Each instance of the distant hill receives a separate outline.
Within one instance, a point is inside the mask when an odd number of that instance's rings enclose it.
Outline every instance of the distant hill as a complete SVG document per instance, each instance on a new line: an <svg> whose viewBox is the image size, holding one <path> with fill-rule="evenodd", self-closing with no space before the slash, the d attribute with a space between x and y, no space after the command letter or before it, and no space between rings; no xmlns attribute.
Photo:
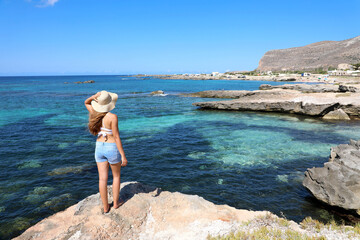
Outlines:
<svg viewBox="0 0 360 240"><path fill-rule="evenodd" d="M312 70L322 68L337 67L338 64L345 63L351 64L360 62L360 35L354 38L341 41L323 41L311 44L301 47L297 47L285 49L273 50L266 52L259 62L258 71L281 71Z"/></svg>

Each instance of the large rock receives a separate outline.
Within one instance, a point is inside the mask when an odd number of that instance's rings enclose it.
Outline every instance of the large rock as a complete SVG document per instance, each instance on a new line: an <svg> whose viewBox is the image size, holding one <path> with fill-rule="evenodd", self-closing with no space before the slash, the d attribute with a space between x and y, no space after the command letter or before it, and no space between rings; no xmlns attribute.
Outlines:
<svg viewBox="0 0 360 240"><path fill-rule="evenodd" d="M323 119L334 120L350 120L350 118L342 109L338 109L333 111L332 111L328 113L323 116Z"/></svg>
<svg viewBox="0 0 360 240"><path fill-rule="evenodd" d="M203 102L195 103L192 105L207 109L233 110L246 111L252 111L275 112L280 112L301 114L305 115L314 116L322 116L325 112L329 112L338 106L336 103L309 103L298 101L283 101L279 100L270 102L268 101L262 101L261 99L257 101L247 101L235 100L229 101Z"/></svg>
<svg viewBox="0 0 360 240"><path fill-rule="evenodd" d="M297 47L285 49L273 50L266 52L259 62L258 71L276 71L313 70L320 68L336 67L342 63L355 63L360 62L360 35L354 38L341 41L324 41L311 44L301 47Z"/></svg>
<svg viewBox="0 0 360 240"><path fill-rule="evenodd" d="M332 206L340 207L349 210L356 210L360 215L360 141L356 141L350 140L350 144L342 144L331 149L331 155L329 161L324 164L324 167L313 168L309 169L305 172L305 177L303 181L303 185L318 199Z"/></svg>
<svg viewBox="0 0 360 240"><path fill-rule="evenodd" d="M187 195L176 192L172 193L153 187L146 186L140 183L134 182L121 183L121 190L120 197L126 201L119 209L111 209L109 214L105 215L101 213L101 202L99 194L91 195L75 205L70 207L65 210L43 220L27 230L15 239L73 239L152 239L206 239L209 234L214 236L221 235L237 230L240 224L253 219L270 213L265 211L261 212L257 212L244 210L239 210L226 205L216 205L196 195ZM112 202L111 188L109 185L109 201Z"/></svg>

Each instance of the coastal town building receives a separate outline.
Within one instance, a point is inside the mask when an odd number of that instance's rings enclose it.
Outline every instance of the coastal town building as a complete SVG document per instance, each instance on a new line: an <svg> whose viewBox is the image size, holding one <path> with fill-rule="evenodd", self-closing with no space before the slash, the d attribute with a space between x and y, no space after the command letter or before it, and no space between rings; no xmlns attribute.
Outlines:
<svg viewBox="0 0 360 240"><path fill-rule="evenodd" d="M220 76L220 73L218 72L213 72L212 71L211 76ZM222 74L221 73L221 75L222 75Z"/></svg>
<svg viewBox="0 0 360 240"><path fill-rule="evenodd" d="M329 71L328 70L329 75L334 76L360 76L360 70L352 71L354 70L343 70L335 69L337 70Z"/></svg>
<svg viewBox="0 0 360 240"><path fill-rule="evenodd" d="M351 76L360 76L360 70L355 70L357 71L349 71L347 72L351 72Z"/></svg>
<svg viewBox="0 0 360 240"><path fill-rule="evenodd" d="M329 75L334 76L342 76L347 75L347 72L343 70L341 70L335 69L337 70L328 71Z"/></svg>

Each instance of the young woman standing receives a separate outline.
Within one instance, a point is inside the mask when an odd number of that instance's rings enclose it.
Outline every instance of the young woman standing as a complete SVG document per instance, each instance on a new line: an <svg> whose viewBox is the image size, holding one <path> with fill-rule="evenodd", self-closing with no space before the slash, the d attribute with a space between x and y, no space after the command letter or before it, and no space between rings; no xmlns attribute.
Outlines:
<svg viewBox="0 0 360 240"><path fill-rule="evenodd" d="M95 152L95 159L97 164L99 176L99 189L104 209L104 213L108 213L110 210L110 206L108 202L107 185L109 166L110 165L112 171L113 179L112 192L113 190L113 207L116 209L124 203L119 201L120 187L120 173L121 167L127 166L127 161L119 134L118 125L118 119L117 115L110 112L114 108L118 98L117 94L105 91L101 91L85 100L85 105L89 113L89 121L88 126L90 133L97 136Z"/></svg>

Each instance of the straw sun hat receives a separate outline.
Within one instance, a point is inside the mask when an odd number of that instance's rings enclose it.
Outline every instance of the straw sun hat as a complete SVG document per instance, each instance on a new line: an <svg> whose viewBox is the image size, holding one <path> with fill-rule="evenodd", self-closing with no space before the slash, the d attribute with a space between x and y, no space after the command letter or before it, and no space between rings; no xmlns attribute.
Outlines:
<svg viewBox="0 0 360 240"><path fill-rule="evenodd" d="M91 104L94 110L98 112L108 112L115 108L115 105L118 98L118 94L109 92L102 90L100 96L97 97L97 99L92 100Z"/></svg>

